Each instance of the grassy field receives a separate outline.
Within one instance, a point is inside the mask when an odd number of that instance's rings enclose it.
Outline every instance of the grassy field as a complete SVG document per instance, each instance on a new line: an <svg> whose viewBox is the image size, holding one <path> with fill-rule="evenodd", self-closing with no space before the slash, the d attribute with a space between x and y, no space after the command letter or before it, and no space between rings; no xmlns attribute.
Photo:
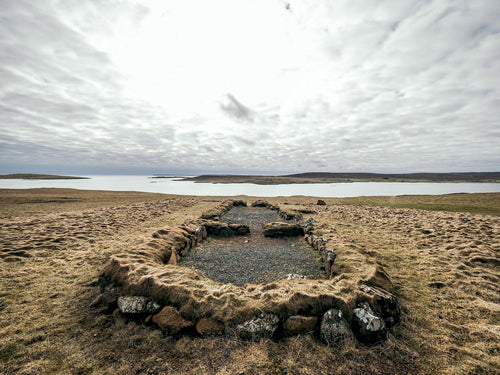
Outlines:
<svg viewBox="0 0 500 375"><path fill-rule="evenodd" d="M47 214L68 211L77 211L108 207L118 205L131 204L137 202L150 202L165 199L166 195L162 194L134 192L108 191L96 191L69 189L39 188L41 189L0 189L0 218L11 217L22 217L43 214Z"/></svg>
<svg viewBox="0 0 500 375"><path fill-rule="evenodd" d="M500 193L484 193L464 194L430 195L419 195L385 196L342 198L324 198L325 201L331 204L346 204L363 205L380 206L396 208L408 208L437 211L465 212L500 216Z"/></svg>
<svg viewBox="0 0 500 375"><path fill-rule="evenodd" d="M305 197L270 198L268 202L292 209L303 210L320 222L325 235L338 239L342 248L351 248L377 259L390 275L403 309L401 323L395 327L385 345L367 347L353 340L329 347L308 334L274 341L247 342L230 337L203 338L187 336L180 338L165 336L156 328L125 319L117 313L105 314L88 306L98 293L96 282L99 272L111 255L127 250L161 227L180 224L220 204L223 198L178 196L142 193L85 191L66 189L36 189L32 190L0 190L0 374L162 374L166 373L209 374L408 374L496 374L500 365L500 277L498 271L500 260L500 194L463 194L436 196L325 198L326 206L316 206L317 198Z"/></svg>

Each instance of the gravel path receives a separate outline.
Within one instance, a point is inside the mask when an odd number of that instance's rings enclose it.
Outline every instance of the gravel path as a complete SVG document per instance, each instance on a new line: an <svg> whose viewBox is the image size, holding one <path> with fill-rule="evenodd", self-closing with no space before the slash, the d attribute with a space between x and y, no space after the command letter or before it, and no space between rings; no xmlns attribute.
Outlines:
<svg viewBox="0 0 500 375"><path fill-rule="evenodd" d="M230 238L210 238L192 251L182 260L182 265L200 270L208 277L216 281L227 283L232 283L236 285L267 283L281 279L291 273L303 275L314 279L326 277L320 267L319 255L305 243L302 237L296 238L270 238L264 237L262 228L263 224L274 221L282 221L276 212L265 208L249 207L235 207L223 217L222 221L234 223L242 223L250 225L250 234L246 236L238 236Z"/></svg>

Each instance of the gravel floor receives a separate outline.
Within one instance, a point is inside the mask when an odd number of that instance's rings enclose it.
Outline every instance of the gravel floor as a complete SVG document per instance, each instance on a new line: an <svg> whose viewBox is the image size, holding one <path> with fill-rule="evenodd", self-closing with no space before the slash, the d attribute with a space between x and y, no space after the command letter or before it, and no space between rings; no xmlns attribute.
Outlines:
<svg viewBox="0 0 500 375"><path fill-rule="evenodd" d="M291 273L303 275L313 279L325 278L324 271L320 269L320 262L319 255L304 242L303 237L293 238L268 238L263 236L263 224L274 221L282 221L276 212L265 208L249 207L235 207L223 217L221 221L236 223L244 223L249 225L251 233L246 236L238 236L230 238L211 238L190 252L182 261L181 265L197 269L201 271L208 277L216 281L238 285L243 285L247 283L268 283L285 277Z"/></svg>

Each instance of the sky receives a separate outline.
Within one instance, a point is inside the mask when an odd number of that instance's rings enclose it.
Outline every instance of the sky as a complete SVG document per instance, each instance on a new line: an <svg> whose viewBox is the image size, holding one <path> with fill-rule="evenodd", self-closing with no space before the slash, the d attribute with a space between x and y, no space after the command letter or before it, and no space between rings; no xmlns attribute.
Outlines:
<svg viewBox="0 0 500 375"><path fill-rule="evenodd" d="M314 171L407 173L420 172L500 171L500 0L182 0L0 0L0 173L146 174L159 173L188 174L216 173L277 174Z"/></svg>

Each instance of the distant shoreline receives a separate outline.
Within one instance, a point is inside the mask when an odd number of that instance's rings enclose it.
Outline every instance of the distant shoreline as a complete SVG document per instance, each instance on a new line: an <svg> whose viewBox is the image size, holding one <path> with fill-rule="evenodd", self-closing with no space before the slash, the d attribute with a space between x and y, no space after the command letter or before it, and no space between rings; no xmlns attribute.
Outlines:
<svg viewBox="0 0 500 375"><path fill-rule="evenodd" d="M194 177L189 177L178 179L181 181L193 181L197 183L249 183L263 185L292 184L340 183L363 182L412 182L439 183L443 182L462 183L466 182L473 183L500 183L500 172L476 172L454 173L428 173L394 174L362 173L336 173L312 172L306 173L277 176L245 175L202 175Z"/></svg>
<svg viewBox="0 0 500 375"><path fill-rule="evenodd" d="M0 175L0 179L15 179L38 180L58 180L79 179L90 179L87 177L68 176L60 175L38 174L25 174L18 173L14 174L10 174Z"/></svg>

